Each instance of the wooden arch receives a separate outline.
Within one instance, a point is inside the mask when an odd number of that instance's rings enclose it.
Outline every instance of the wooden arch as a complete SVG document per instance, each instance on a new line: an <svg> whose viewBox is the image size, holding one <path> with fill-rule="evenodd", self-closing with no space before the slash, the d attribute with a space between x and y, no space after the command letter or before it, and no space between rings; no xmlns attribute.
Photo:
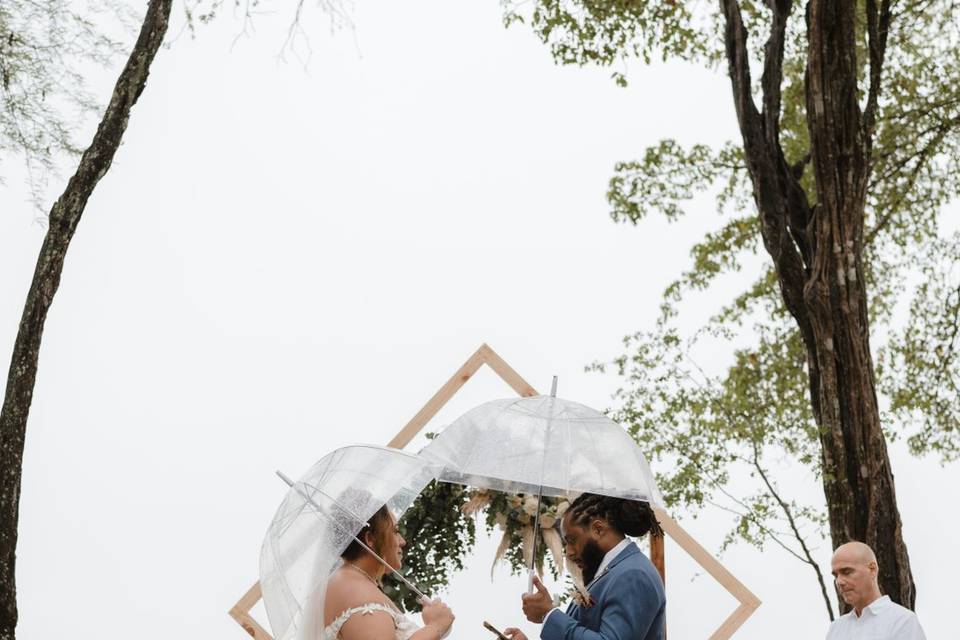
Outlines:
<svg viewBox="0 0 960 640"><path fill-rule="evenodd" d="M538 395L537 391L498 355L494 350L484 343L477 350L427 402L386 446L403 449L485 363L518 394L525 397ZM762 603L754 594L661 508L654 508L664 532L739 602L738 606L709 637L709 640L728 640ZM250 611L262 597L259 581L251 587L229 611L229 615L255 640L274 640L270 634L250 615ZM665 562L664 539L651 537L651 558L665 582Z"/></svg>

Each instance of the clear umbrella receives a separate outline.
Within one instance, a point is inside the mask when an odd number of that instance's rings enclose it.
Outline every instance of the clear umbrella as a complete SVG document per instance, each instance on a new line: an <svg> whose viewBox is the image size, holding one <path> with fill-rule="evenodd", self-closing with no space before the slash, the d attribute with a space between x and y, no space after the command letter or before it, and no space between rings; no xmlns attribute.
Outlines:
<svg viewBox="0 0 960 640"><path fill-rule="evenodd" d="M575 402L550 396L535 396L491 401L475 407L445 428L420 452L420 456L441 466L439 480L513 493L543 494L550 496L566 496L587 492L648 502L662 507L662 497L647 461L634 440L620 425L596 410Z"/></svg>
<svg viewBox="0 0 960 640"><path fill-rule="evenodd" d="M430 460L397 450L372 446L352 446L336 450L321 459L290 489L271 522L261 549L260 564L260 580L263 600L274 637L278 640L311 639L318 637L322 624L322 608L327 580L340 562L340 554L374 513L386 503L398 518L429 482L435 479L438 469Z"/></svg>
<svg viewBox="0 0 960 640"><path fill-rule="evenodd" d="M512 493L560 496L587 492L647 502L653 505L662 505L662 498L648 463L635 442L617 423L592 408L551 395L490 401L474 408L449 425L420 452L421 456L442 466L439 480ZM540 510L538 503L532 541L535 551ZM531 557L530 579L532 588L534 552Z"/></svg>

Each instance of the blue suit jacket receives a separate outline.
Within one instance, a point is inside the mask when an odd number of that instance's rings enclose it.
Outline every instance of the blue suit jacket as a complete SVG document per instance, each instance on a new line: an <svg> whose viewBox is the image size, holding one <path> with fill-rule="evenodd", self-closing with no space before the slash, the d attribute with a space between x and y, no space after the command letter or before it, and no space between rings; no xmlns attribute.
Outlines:
<svg viewBox="0 0 960 640"><path fill-rule="evenodd" d="M665 624L665 596L661 577L651 562L632 542L611 561L603 573L588 586L588 590L596 604L588 608L583 608L573 603L568 607L566 612L556 611L550 614L542 628L540 636L542 640L663 640Z"/></svg>

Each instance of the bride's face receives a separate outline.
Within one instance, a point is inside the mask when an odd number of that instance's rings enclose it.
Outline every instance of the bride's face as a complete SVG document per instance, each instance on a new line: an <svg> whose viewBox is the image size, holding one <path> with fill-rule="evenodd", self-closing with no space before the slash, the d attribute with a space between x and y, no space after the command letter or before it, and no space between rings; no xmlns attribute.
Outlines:
<svg viewBox="0 0 960 640"><path fill-rule="evenodd" d="M402 555L406 542L400 533L396 517L391 512L390 517L389 528L384 538L384 546L382 556L392 568L399 570L402 565Z"/></svg>

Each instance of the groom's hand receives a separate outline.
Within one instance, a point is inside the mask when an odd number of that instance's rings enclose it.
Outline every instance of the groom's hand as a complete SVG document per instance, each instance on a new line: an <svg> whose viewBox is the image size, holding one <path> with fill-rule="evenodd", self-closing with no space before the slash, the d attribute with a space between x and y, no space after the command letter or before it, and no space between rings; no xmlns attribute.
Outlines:
<svg viewBox="0 0 960 640"><path fill-rule="evenodd" d="M523 632L516 628L508 628L503 631L503 635L512 640L528 640L526 635Z"/></svg>
<svg viewBox="0 0 960 640"><path fill-rule="evenodd" d="M553 601L549 593L536 575L532 580L536 590L530 594L524 594L522 597L522 608L526 618L531 622L539 624L542 623L545 616L553 607Z"/></svg>

